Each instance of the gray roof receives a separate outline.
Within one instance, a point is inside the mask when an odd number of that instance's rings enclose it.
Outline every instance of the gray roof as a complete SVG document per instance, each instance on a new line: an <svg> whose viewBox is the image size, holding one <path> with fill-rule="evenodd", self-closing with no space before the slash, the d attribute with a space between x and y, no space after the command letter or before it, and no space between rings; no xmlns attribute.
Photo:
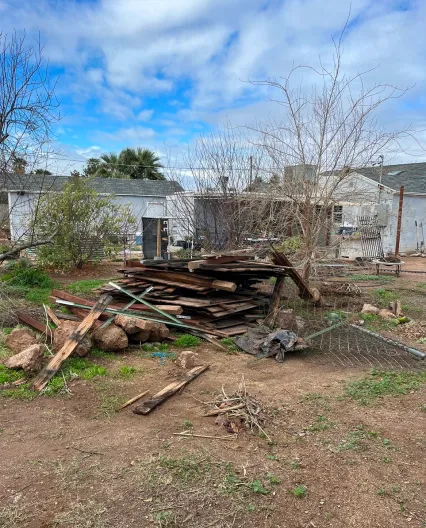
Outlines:
<svg viewBox="0 0 426 528"><path fill-rule="evenodd" d="M112 178L95 178L90 180L90 185L98 192L104 194L126 195L137 196L167 196L183 190L178 182L165 180L116 179ZM42 191L46 192L51 191L60 191L71 178L64 176L54 176L14 174L1 174L0 188L7 191L19 191L32 192L36 193Z"/></svg>
<svg viewBox="0 0 426 528"><path fill-rule="evenodd" d="M383 165L382 184L396 191L398 191L403 184L405 192L422 193L426 193L426 162L424 163L418 163L391 165ZM356 172L373 180L379 182L380 167L366 167L365 168L355 169Z"/></svg>

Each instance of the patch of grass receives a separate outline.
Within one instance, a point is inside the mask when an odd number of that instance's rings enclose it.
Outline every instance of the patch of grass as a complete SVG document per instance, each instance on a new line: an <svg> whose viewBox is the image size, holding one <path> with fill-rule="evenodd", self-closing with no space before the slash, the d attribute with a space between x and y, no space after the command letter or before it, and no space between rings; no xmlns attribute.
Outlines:
<svg viewBox="0 0 426 528"><path fill-rule="evenodd" d="M104 367L97 365L93 365L93 366L83 369L77 372L78 376L83 379L88 380L90 380L96 377L101 376L105 376L107 375L107 371Z"/></svg>
<svg viewBox="0 0 426 528"><path fill-rule="evenodd" d="M0 384L12 383L13 382L25 377L25 374L23 370L19 369L15 370L16 369L9 369L3 365L0 364Z"/></svg>
<svg viewBox="0 0 426 528"><path fill-rule="evenodd" d="M13 327L5 327L2 329L2 333L6 336L11 334L14 329Z"/></svg>
<svg viewBox="0 0 426 528"><path fill-rule="evenodd" d="M291 492L295 498L303 498L305 497L307 492L307 488L303 485L296 485Z"/></svg>
<svg viewBox="0 0 426 528"><path fill-rule="evenodd" d="M359 425L350 431L349 431L345 439L339 444L338 449L339 451L354 450L362 449L364 445L363 442L364 440L373 439L377 439L377 433L373 431L368 431L363 425Z"/></svg>
<svg viewBox="0 0 426 528"><path fill-rule="evenodd" d="M210 471L210 463L198 460L192 455L184 456L178 458L174 458L162 456L159 457L159 466L166 469L174 476L183 481L195 480Z"/></svg>
<svg viewBox="0 0 426 528"><path fill-rule="evenodd" d="M43 392L46 396L51 396L65 392L66 384L68 381L74 377L78 377L82 379L89 380L98 377L106 376L108 374L107 370L103 367L91 362L84 358L70 358L64 362L62 367L55 377L51 379Z"/></svg>
<svg viewBox="0 0 426 528"><path fill-rule="evenodd" d="M422 282L420 282L416 284L415 287L421 289L425 289L426 287L426 283Z"/></svg>
<svg viewBox="0 0 426 528"><path fill-rule="evenodd" d="M349 382L346 386L344 392L344 397L349 397L356 401L362 405L366 405L379 398L386 396L396 396L408 394L410 391L417 390L426 383L426 372L412 372L378 371L373 369L368 377L362 379Z"/></svg>
<svg viewBox="0 0 426 528"><path fill-rule="evenodd" d="M197 337L190 334L180 334L178 338L173 342L174 345L180 348L190 347L197 346L201 343L201 340Z"/></svg>
<svg viewBox="0 0 426 528"><path fill-rule="evenodd" d="M347 277L348 282L349 281L370 281L391 282L395 279L393 277L384 275L359 274L353 274Z"/></svg>
<svg viewBox="0 0 426 528"><path fill-rule="evenodd" d="M239 348L235 345L234 340L231 338L224 338L219 342L227 348L229 353L235 353L239 352Z"/></svg>
<svg viewBox="0 0 426 528"><path fill-rule="evenodd" d="M183 427L186 428L191 428L193 427L193 423L189 420L185 419L183 423Z"/></svg>
<svg viewBox="0 0 426 528"><path fill-rule="evenodd" d="M45 304L50 305L49 297L51 294L51 288L32 288L28 292L26 288L21 292L25 293L25 299L28 301L38 305Z"/></svg>
<svg viewBox="0 0 426 528"><path fill-rule="evenodd" d="M372 292L372 296L376 304L382 308L387 308L390 302L398 300L399 293L395 291L383 289L378 289Z"/></svg>
<svg viewBox="0 0 426 528"><path fill-rule="evenodd" d="M72 526L76 528L105 528L111 525L106 518L107 511L106 507L91 500L85 503L77 501L72 503L70 510L59 514L55 517L52 526L56 527L59 526Z"/></svg>
<svg viewBox="0 0 426 528"><path fill-rule="evenodd" d="M141 347L143 351L148 352L158 352L156 351L167 352L168 350L168 344L166 343L157 343L159 344L151 343L144 343Z"/></svg>
<svg viewBox="0 0 426 528"><path fill-rule="evenodd" d="M307 404L311 406L325 410L329 410L329 399L327 396L317 393L306 393L300 397L299 402L303 404Z"/></svg>
<svg viewBox="0 0 426 528"><path fill-rule="evenodd" d="M334 423L329 420L325 416L321 415L319 415L313 423L309 426L308 430L312 432L318 432L327 430L333 427L334 427Z"/></svg>
<svg viewBox="0 0 426 528"><path fill-rule="evenodd" d="M290 467L295 470L300 469L301 467L301 465L299 461L295 460L290 463Z"/></svg>
<svg viewBox="0 0 426 528"><path fill-rule="evenodd" d="M111 418L116 413L120 406L123 402L122 399L116 396L110 396L102 392L101 397L101 401L99 407L101 417L107 418Z"/></svg>
<svg viewBox="0 0 426 528"><path fill-rule="evenodd" d="M89 294L94 290L99 288L109 282L108 280L94 279L85 280L77 281L67 286L67 290L74 294Z"/></svg>
<svg viewBox="0 0 426 528"><path fill-rule="evenodd" d="M100 349L94 348L92 348L90 352L90 355L94 357L102 358L111 359L115 357L115 354L112 352L108 352Z"/></svg>
<svg viewBox="0 0 426 528"><path fill-rule="evenodd" d="M392 458L390 457L386 457L386 456L382 458L382 461L385 463L392 463Z"/></svg>
<svg viewBox="0 0 426 528"><path fill-rule="evenodd" d="M129 379L134 376L137 372L137 368L132 366L128 366L124 365L125 366L120 367L119 374L120 377L127 379Z"/></svg>
<svg viewBox="0 0 426 528"><path fill-rule="evenodd" d="M35 266L27 259L21 259L9 262L5 269L5 273L1 274L1 281L6 282L10 285L13 286L29 288L43 288L48 289L54 287L54 281L49 276L47 272Z"/></svg>
<svg viewBox="0 0 426 528"><path fill-rule="evenodd" d="M22 506L20 507L13 505L9 506L3 507L0 508L0 528L15 528L22 525L27 519L24 513L26 509Z"/></svg>
<svg viewBox="0 0 426 528"><path fill-rule="evenodd" d="M17 387L17 388L1 390L0 393L0 398L2 397L6 398L24 400L30 400L34 399L38 394L34 391L30 390L29 384L24 384Z"/></svg>
<svg viewBox="0 0 426 528"><path fill-rule="evenodd" d="M270 484L276 485L281 483L281 481L278 477L271 473L268 473L267 477Z"/></svg>
<svg viewBox="0 0 426 528"><path fill-rule="evenodd" d="M260 480L256 479L248 484L249 488L253 491L253 493L264 495L265 495L269 494L269 490L265 488ZM276 483L280 483L279 479L276 479L279 481Z"/></svg>
<svg viewBox="0 0 426 528"><path fill-rule="evenodd" d="M377 491L377 495L381 496L381 497L385 496L387 492L386 493L386 489L382 487L383 488L381 488Z"/></svg>

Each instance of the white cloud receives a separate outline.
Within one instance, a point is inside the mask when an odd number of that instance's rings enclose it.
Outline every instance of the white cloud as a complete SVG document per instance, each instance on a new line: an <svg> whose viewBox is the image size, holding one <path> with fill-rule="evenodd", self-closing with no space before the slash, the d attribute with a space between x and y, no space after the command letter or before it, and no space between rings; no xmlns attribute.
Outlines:
<svg viewBox="0 0 426 528"><path fill-rule="evenodd" d="M75 151L78 155L88 159L88 158L95 157L99 156L100 152L104 151L103 150L102 147L94 145L84 149L76 149Z"/></svg>
<svg viewBox="0 0 426 528"><path fill-rule="evenodd" d="M152 117L154 112L151 108L150 110L144 110L138 113L137 118L140 121L149 121Z"/></svg>

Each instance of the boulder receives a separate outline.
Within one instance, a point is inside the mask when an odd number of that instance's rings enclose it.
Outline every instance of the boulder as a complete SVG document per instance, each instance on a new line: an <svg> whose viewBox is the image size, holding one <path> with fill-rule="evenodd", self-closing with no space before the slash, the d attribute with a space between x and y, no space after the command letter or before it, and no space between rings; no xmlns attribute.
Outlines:
<svg viewBox="0 0 426 528"><path fill-rule="evenodd" d="M28 372L37 372L41 369L43 361L44 353L44 344L33 344L27 348L23 351L7 359L4 364L7 368L16 369L22 369Z"/></svg>
<svg viewBox="0 0 426 528"><path fill-rule="evenodd" d="M138 333L129 335L129 340L135 343L143 343L147 342L150 336L150 330L139 330Z"/></svg>
<svg viewBox="0 0 426 528"><path fill-rule="evenodd" d="M183 350L179 355L177 359L177 363L183 368L186 369L190 369L194 367L197 354L192 351L188 350Z"/></svg>
<svg viewBox="0 0 426 528"><path fill-rule="evenodd" d="M364 304L362 308L361 313L363 313L377 315L379 314L380 310L379 308L374 306L370 304Z"/></svg>
<svg viewBox="0 0 426 528"><path fill-rule="evenodd" d="M25 350L32 345L37 344L37 337L34 332L27 328L16 328L6 337L5 341L5 345L15 353L19 353Z"/></svg>
<svg viewBox="0 0 426 528"><path fill-rule="evenodd" d="M150 342L161 342L169 336L169 330L165 324L159 323L154 323L154 325L150 332L148 340Z"/></svg>
<svg viewBox="0 0 426 528"><path fill-rule="evenodd" d="M127 334L135 334L143 330L150 330L154 326L153 322L141 319L139 319L124 315L117 315L114 320L115 324L123 328Z"/></svg>
<svg viewBox="0 0 426 528"><path fill-rule="evenodd" d="M65 342L70 336L77 328L81 322L75 321L63 321L59 327L54 330L53 337L53 349L57 352L62 348ZM74 351L72 355L83 357L88 355L92 347L92 342L89 336L86 335Z"/></svg>
<svg viewBox="0 0 426 528"><path fill-rule="evenodd" d="M120 327L114 324L111 324L104 328L99 327L93 332L92 336L96 344L101 350L108 351L122 351L128 347L128 339L127 335L124 330Z"/></svg>
<svg viewBox="0 0 426 528"><path fill-rule="evenodd" d="M380 309L379 313L378 314L381 318L386 319L391 319L395 318L395 314L390 310L386 309Z"/></svg>

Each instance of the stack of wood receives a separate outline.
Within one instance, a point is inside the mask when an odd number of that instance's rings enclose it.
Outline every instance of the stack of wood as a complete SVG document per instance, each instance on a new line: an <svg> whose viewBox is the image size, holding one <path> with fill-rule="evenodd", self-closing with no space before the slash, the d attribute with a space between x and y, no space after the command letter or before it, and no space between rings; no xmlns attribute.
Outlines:
<svg viewBox="0 0 426 528"><path fill-rule="evenodd" d="M314 296L291 264L286 261L285 265L253 260L246 256L213 256L198 260L146 261L142 264L128 262L126 267L118 270L125 276L115 283L126 291L124 292L109 284L100 290L113 296L115 306L124 306L129 293L137 297L150 288L152 289L142 298L167 313L174 315L187 325L208 334L224 337L228 337L246 333L249 327L259 324L268 314L270 310L272 292L261 288L264 281L274 277L281 288L285 276L290 276L299 288L302 297L314 300ZM132 306L132 310L147 310L146 305L137 303ZM161 321L168 325L167 317L160 315Z"/></svg>

